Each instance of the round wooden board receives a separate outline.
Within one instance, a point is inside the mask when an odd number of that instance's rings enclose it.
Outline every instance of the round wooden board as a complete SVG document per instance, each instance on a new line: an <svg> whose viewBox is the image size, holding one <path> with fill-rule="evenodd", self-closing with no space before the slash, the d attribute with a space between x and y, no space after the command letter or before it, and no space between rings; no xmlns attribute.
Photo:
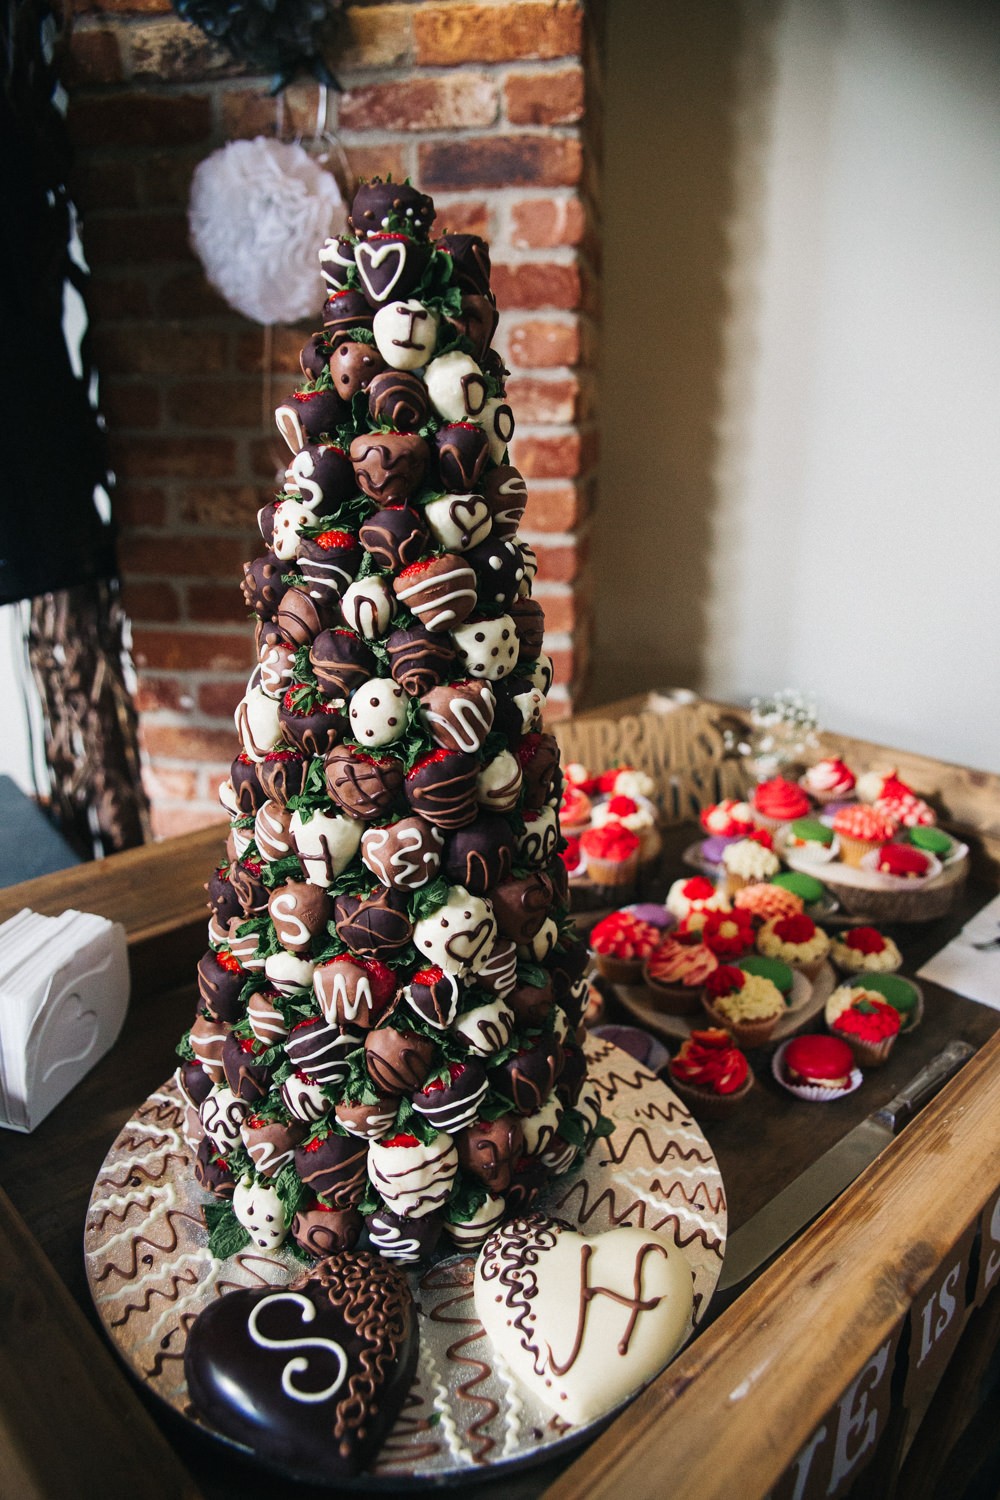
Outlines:
<svg viewBox="0 0 1000 1500"><path fill-rule="evenodd" d="M773 1046L801 1030L820 1013L837 983L832 965L825 962L812 985L801 975L796 973L792 994L792 1003L780 1019L766 1045ZM683 1040L694 1030L714 1025L701 1006L693 1015L673 1015L657 1010L649 999L649 993L644 986L617 985L615 992L622 1005L639 1024L660 1036Z"/></svg>

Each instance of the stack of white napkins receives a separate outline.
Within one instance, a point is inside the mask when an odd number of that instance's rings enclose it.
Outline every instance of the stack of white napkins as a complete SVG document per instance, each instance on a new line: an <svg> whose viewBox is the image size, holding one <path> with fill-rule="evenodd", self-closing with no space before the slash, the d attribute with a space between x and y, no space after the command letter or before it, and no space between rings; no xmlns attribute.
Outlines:
<svg viewBox="0 0 1000 1500"><path fill-rule="evenodd" d="M25 909L0 926L0 1126L26 1132L33 1130L113 1045L123 1025L129 996L129 977L124 927L99 916L70 910L57 917L43 916Z"/></svg>
<svg viewBox="0 0 1000 1500"><path fill-rule="evenodd" d="M971 917L957 936L928 960L918 972L917 977L931 980L962 995L1000 1011L1000 895Z"/></svg>

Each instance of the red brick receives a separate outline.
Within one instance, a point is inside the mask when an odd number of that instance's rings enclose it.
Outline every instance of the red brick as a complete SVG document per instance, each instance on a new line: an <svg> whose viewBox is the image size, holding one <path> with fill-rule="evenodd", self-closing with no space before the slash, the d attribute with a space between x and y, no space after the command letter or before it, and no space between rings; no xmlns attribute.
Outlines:
<svg viewBox="0 0 1000 1500"><path fill-rule="evenodd" d="M261 439L249 445L249 454L253 474L259 478L262 484L276 488L280 487L290 458L288 447L276 434L273 438Z"/></svg>
<svg viewBox="0 0 1000 1500"><path fill-rule="evenodd" d="M148 430L159 426L161 415L161 397L159 388L153 385L137 383L124 383L118 380L109 379L102 383L100 405L112 431L123 428Z"/></svg>
<svg viewBox="0 0 1000 1500"><path fill-rule="evenodd" d="M225 477L232 473L235 460L235 447L230 439L146 437L117 442L113 445L117 470L122 476L132 479L193 477L199 479L215 476Z"/></svg>
<svg viewBox="0 0 1000 1500"><path fill-rule="evenodd" d="M142 582L127 579L123 590L126 613L135 621L165 623L173 622L180 618L180 607L177 592L171 584L166 582Z"/></svg>
<svg viewBox="0 0 1000 1500"><path fill-rule="evenodd" d="M384 145L345 145L345 154L354 185L361 180L367 180L377 175L385 178L390 175L398 181L412 174L411 149L408 145L388 143Z"/></svg>
<svg viewBox="0 0 1000 1500"><path fill-rule="evenodd" d="M94 11L107 15L120 15L147 14L169 12L171 8L170 0L72 0L72 10L81 14Z"/></svg>
<svg viewBox="0 0 1000 1500"><path fill-rule="evenodd" d="M175 424L217 431L224 428L252 428L259 431L262 415L260 382L251 378L244 380L230 378L218 380L188 380L174 385L167 395L167 414Z"/></svg>
<svg viewBox="0 0 1000 1500"><path fill-rule="evenodd" d="M191 800L195 795L198 777L194 771L171 768L146 766L143 772L143 782L147 795L153 803L165 800Z"/></svg>
<svg viewBox="0 0 1000 1500"><path fill-rule="evenodd" d="M271 370L276 373L293 375L298 380L302 379L298 355L307 340L301 330L295 328L277 327L272 330L271 351ZM263 330L259 329L241 334L236 338L235 367L245 373L258 373L263 370L266 341Z"/></svg>
<svg viewBox="0 0 1000 1500"><path fill-rule="evenodd" d="M231 719L246 690L246 683L244 679L222 680L203 683L198 690L197 701L199 712L210 717Z"/></svg>
<svg viewBox="0 0 1000 1500"><path fill-rule="evenodd" d="M336 60L338 76L355 69L398 66L409 61L412 55L412 25L413 7L409 5L388 4L368 6L350 6L343 14L343 25L339 34Z"/></svg>
<svg viewBox="0 0 1000 1500"><path fill-rule="evenodd" d="M189 584L187 590L187 619L190 624L245 626L249 636L251 629L242 595L235 582L220 582L215 585ZM252 549L247 548L247 557Z"/></svg>
<svg viewBox="0 0 1000 1500"><path fill-rule="evenodd" d="M76 27L71 34L67 65L65 71L65 81L70 88L117 83L122 79L122 60L118 37L114 31L109 29L84 29Z"/></svg>
<svg viewBox="0 0 1000 1500"><path fill-rule="evenodd" d="M417 63L436 65L472 61L495 62L533 58L548 59L579 54L582 37L582 7L576 3L543 3L539 0L521 0L518 4L424 4L415 11L414 24Z"/></svg>
<svg viewBox="0 0 1000 1500"><path fill-rule="evenodd" d="M453 130L487 127L495 122L498 112L498 96L495 83L481 74L467 73L450 73L440 76L366 85L345 93L339 101L338 114L340 128L352 131L384 130L397 131Z"/></svg>
<svg viewBox="0 0 1000 1500"><path fill-rule="evenodd" d="M572 700L549 697L545 709L545 720L546 724L564 720L572 715L574 708Z"/></svg>
<svg viewBox="0 0 1000 1500"><path fill-rule="evenodd" d="M126 370L131 374L176 375L220 373L227 368L228 338L224 332L178 327L172 328L153 325L137 325L131 328L99 329L95 336L97 359L100 368Z"/></svg>
<svg viewBox="0 0 1000 1500"><path fill-rule="evenodd" d="M150 756L187 761L218 760L228 753L231 761L238 747L231 729L219 729L188 725L172 725L152 722L147 719L140 731L144 747Z"/></svg>
<svg viewBox="0 0 1000 1500"><path fill-rule="evenodd" d="M576 618L575 595L569 592L561 595L539 594L538 599L544 610L546 630L550 635L572 631Z"/></svg>
<svg viewBox="0 0 1000 1500"><path fill-rule="evenodd" d="M174 82L225 76L240 71L241 66L225 48L215 43L196 25L171 18L133 25L129 29L129 52L133 76L137 79Z"/></svg>
<svg viewBox="0 0 1000 1500"><path fill-rule="evenodd" d="M534 320L518 323L510 329L507 342L511 364L523 368L549 368L557 366L573 366L578 363L580 354L580 330L576 319L564 323L542 320Z"/></svg>
<svg viewBox="0 0 1000 1500"><path fill-rule="evenodd" d="M238 83L220 95L223 134L225 139L250 138L260 135L275 135L278 129L279 109L275 98L264 89L250 90L245 83ZM316 107L316 84L300 82L289 86L282 94L283 132L286 136L310 136L314 130Z"/></svg>
<svg viewBox="0 0 1000 1500"><path fill-rule="evenodd" d="M489 205L483 200L454 200L438 203L435 233L466 233L477 234L487 239L491 238L491 226Z"/></svg>
<svg viewBox="0 0 1000 1500"><path fill-rule="evenodd" d="M179 505L179 519L186 524L217 529L238 529L247 535L252 534L258 509L270 500L270 491L251 485L226 486L222 485L187 485L181 494Z"/></svg>
<svg viewBox="0 0 1000 1500"><path fill-rule="evenodd" d="M558 648L550 652L553 665L554 681L565 686L572 685L576 663L576 652L571 648ZM546 718L550 720L553 716L551 710L555 705L549 704L546 709Z"/></svg>
<svg viewBox="0 0 1000 1500"><path fill-rule="evenodd" d="M543 135L518 134L506 136L459 138L447 141L421 143L418 148L419 182L426 191L494 188L517 186L574 186L579 179L582 157L580 142L576 139Z"/></svg>
<svg viewBox="0 0 1000 1500"><path fill-rule="evenodd" d="M152 301L149 287L145 282L116 273L113 277L98 273L92 277L87 294L88 306L93 317L102 327L110 321L128 320L145 317L152 312Z"/></svg>
<svg viewBox="0 0 1000 1500"><path fill-rule="evenodd" d="M580 273L578 265L547 262L528 262L515 266L495 263L492 268L491 285L499 307L503 310L552 308L573 310L578 306L580 291Z"/></svg>
<svg viewBox="0 0 1000 1500"><path fill-rule="evenodd" d="M564 544L550 545L539 542L534 547L538 563L538 581L543 582L569 583L574 580L584 560L585 554L583 546L576 542Z"/></svg>
<svg viewBox="0 0 1000 1500"><path fill-rule="evenodd" d="M201 534L187 535L140 536L126 534L119 543L119 559L123 576L155 577L165 575L179 578L218 579L232 580L234 589L242 576L242 565L248 554L247 538Z"/></svg>
<svg viewBox="0 0 1000 1500"><path fill-rule="evenodd" d="M542 478L573 479L580 471L580 437L578 432L555 436L527 436L514 439L512 446L512 460L526 479Z"/></svg>
<svg viewBox="0 0 1000 1500"><path fill-rule="evenodd" d="M84 249L89 259L107 264L151 264L165 261L190 260L193 254L189 244L189 232L186 214L174 213L112 212L89 217L83 231Z"/></svg>
<svg viewBox="0 0 1000 1500"><path fill-rule="evenodd" d="M186 320L194 318L208 318L217 319L221 316L232 318L232 310L220 293L211 286L201 268L192 267L177 274L169 276L161 282L155 294L155 312L159 317L174 320Z"/></svg>
<svg viewBox="0 0 1000 1500"><path fill-rule="evenodd" d="M584 210L580 199L574 196L557 200L549 199L532 199L513 204L511 242L516 248L543 249L564 246L575 246L579 244L584 230Z"/></svg>
<svg viewBox="0 0 1000 1500"><path fill-rule="evenodd" d="M189 711L191 706L190 694L186 684L179 677L143 672L139 675L137 690L135 696L135 705L140 714L159 711L180 712Z"/></svg>
<svg viewBox="0 0 1000 1500"><path fill-rule="evenodd" d="M581 516L583 510L581 493L576 485L567 483L549 488L531 487L529 494L529 499L524 518L523 526L526 531L565 532L573 530Z"/></svg>
<svg viewBox="0 0 1000 1500"><path fill-rule="evenodd" d="M77 148L106 145L153 146L157 148L208 141L212 128L212 110L210 97L190 94L160 95L145 93L117 93L101 97L74 96L70 102L68 120L70 136Z"/></svg>
<svg viewBox="0 0 1000 1500"><path fill-rule="evenodd" d="M154 805L151 810L151 824L154 838L158 840L187 834L223 821L224 815L217 806L208 805L203 806L195 805L176 806Z"/></svg>
<svg viewBox="0 0 1000 1500"><path fill-rule="evenodd" d="M100 153L88 152L85 156L77 158L72 164L69 183L72 196L84 220L89 212L96 209L115 208L131 208L139 206L139 177L135 162L109 158Z"/></svg>
<svg viewBox="0 0 1000 1500"><path fill-rule="evenodd" d="M143 202L150 207L180 206L187 212L192 176L195 168L203 158L203 153L174 150L158 152L143 152L137 163L140 188Z"/></svg>
<svg viewBox="0 0 1000 1500"><path fill-rule="evenodd" d="M513 123L525 125L551 125L574 124L582 118L584 110L584 77L582 68L577 66L557 71L550 70L508 75L504 87L507 117Z"/></svg>
<svg viewBox="0 0 1000 1500"><path fill-rule="evenodd" d="M507 385L507 394L516 418L523 422L547 424L561 424L572 423L576 416L577 394L577 382L575 377L548 380L524 376L510 379Z"/></svg>
<svg viewBox="0 0 1000 1500"><path fill-rule="evenodd" d="M123 526L135 525L153 527L162 527L166 518L166 499L162 490L154 487L147 487L136 484L118 484L112 493L112 508L116 522Z"/></svg>
<svg viewBox="0 0 1000 1500"><path fill-rule="evenodd" d="M253 660L252 637L248 629L230 632L160 630L137 626L133 631L134 641L133 653L138 667L169 672L185 671L234 672L249 670Z"/></svg>

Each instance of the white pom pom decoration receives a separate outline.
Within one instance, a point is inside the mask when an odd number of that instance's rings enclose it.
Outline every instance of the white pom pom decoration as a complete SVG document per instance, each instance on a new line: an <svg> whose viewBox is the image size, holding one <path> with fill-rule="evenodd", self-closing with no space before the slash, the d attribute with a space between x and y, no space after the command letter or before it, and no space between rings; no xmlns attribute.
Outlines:
<svg viewBox="0 0 1000 1500"><path fill-rule="evenodd" d="M345 227L345 209L336 181L302 146L259 136L253 140L231 142L200 163L193 176L188 218L192 243L214 288L238 311L262 324L292 322L318 311L326 294L314 247Z"/></svg>

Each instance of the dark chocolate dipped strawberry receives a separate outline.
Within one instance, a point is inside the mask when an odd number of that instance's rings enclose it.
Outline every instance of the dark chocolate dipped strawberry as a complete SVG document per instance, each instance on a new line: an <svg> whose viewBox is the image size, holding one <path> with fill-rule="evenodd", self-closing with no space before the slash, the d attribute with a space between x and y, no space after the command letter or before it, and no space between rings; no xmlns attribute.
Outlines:
<svg viewBox="0 0 1000 1500"><path fill-rule="evenodd" d="M483 609L495 607L502 612L512 612L511 605L518 595L518 589L525 572L520 551L513 541L491 535L464 553L465 559L475 570L479 603Z"/></svg>
<svg viewBox="0 0 1000 1500"><path fill-rule="evenodd" d="M208 903L213 914L221 925L225 926L232 917L240 915L241 911L238 898L234 892L229 879L229 865L222 865L217 867L207 883Z"/></svg>
<svg viewBox="0 0 1000 1500"><path fill-rule="evenodd" d="M413 1108L436 1129L452 1134L468 1126L476 1117L488 1090L488 1082L485 1068L475 1058L462 1062L451 1062L425 1082L421 1088L413 1092L410 1097Z"/></svg>
<svg viewBox="0 0 1000 1500"><path fill-rule="evenodd" d="M298 494L305 505L317 516L333 511L357 492L353 468L347 453L339 444L331 443L309 444L293 457L286 471L285 492Z"/></svg>
<svg viewBox="0 0 1000 1500"><path fill-rule="evenodd" d="M334 617L333 606L327 602L314 600L303 585L295 585L288 588L282 599L275 616L275 621L285 636L296 646L311 645L316 636L331 625Z"/></svg>
<svg viewBox="0 0 1000 1500"><path fill-rule="evenodd" d="M383 1026L367 1033L364 1044L368 1072L376 1088L388 1094L408 1094L421 1087L427 1075L435 1049L435 1043L423 1035L389 1026Z"/></svg>
<svg viewBox="0 0 1000 1500"><path fill-rule="evenodd" d="M335 387L343 400L350 401L358 393L367 389L371 379L385 369L385 361L373 345L342 336L329 354L328 368Z"/></svg>
<svg viewBox="0 0 1000 1500"><path fill-rule="evenodd" d="M552 1091L559 1073L562 1060L560 1048L553 1038L547 1038L519 1051L492 1071L491 1078L492 1086L504 1097L511 1100L516 1115L528 1115L534 1113L542 1108Z"/></svg>
<svg viewBox="0 0 1000 1500"><path fill-rule="evenodd" d="M226 1158L218 1153L216 1146L205 1135L199 1143L194 1162L194 1172L196 1180L201 1187L220 1200L228 1200L232 1198L235 1188L235 1179Z"/></svg>
<svg viewBox="0 0 1000 1500"><path fill-rule="evenodd" d="M276 409L275 418L279 430L294 455L310 444L319 443L327 434L332 432L348 418L350 411L337 392L327 387L310 391L295 392L286 403Z"/></svg>
<svg viewBox="0 0 1000 1500"><path fill-rule="evenodd" d="M243 564L242 594L247 608L253 611L261 620L270 621L275 619L281 602L288 588L283 578L284 565L272 551Z"/></svg>
<svg viewBox="0 0 1000 1500"><path fill-rule="evenodd" d="M448 636L430 631L422 625L394 631L386 642L393 680L411 697L420 697L448 678L457 662L457 653Z"/></svg>
<svg viewBox="0 0 1000 1500"><path fill-rule="evenodd" d="M361 239L367 240L371 235L389 231L404 232L413 239L422 242L427 242L435 216L434 201L408 182L394 183L390 180L384 181L377 176L359 186L352 202L348 223L353 233Z"/></svg>
<svg viewBox="0 0 1000 1500"><path fill-rule="evenodd" d="M414 972L404 992L405 999L414 1013L436 1030L442 1031L448 1028L456 1016L460 994L459 982L456 976L435 964Z"/></svg>
<svg viewBox="0 0 1000 1500"><path fill-rule="evenodd" d="M279 710L279 721L283 738L306 757L323 756L341 740L347 728L347 722L342 712L340 703L322 699L308 685L298 685L288 689L283 696Z"/></svg>
<svg viewBox="0 0 1000 1500"><path fill-rule="evenodd" d="M537 659L542 652L545 624L544 613L540 604L532 598L518 597L511 604L509 612L514 621L519 643L519 662L531 662Z"/></svg>
<svg viewBox="0 0 1000 1500"><path fill-rule="evenodd" d="M332 1131L324 1136L319 1136L299 1146L294 1153L295 1170L305 1185L314 1193L321 1196L335 1208L346 1209L357 1207L367 1184L367 1144L355 1137Z"/></svg>
<svg viewBox="0 0 1000 1500"><path fill-rule="evenodd" d="M306 1135L306 1128L303 1122L268 1119L250 1112L241 1125L241 1138L257 1172L263 1176L274 1176L292 1160L296 1149Z"/></svg>
<svg viewBox="0 0 1000 1500"><path fill-rule="evenodd" d="M298 1023L292 1028L285 1045L285 1050L296 1071L304 1074L307 1079L321 1086L330 1086L342 1081L348 1073L348 1057L360 1044L359 1034L331 1026L323 1019L316 1017Z"/></svg>
<svg viewBox="0 0 1000 1500"><path fill-rule="evenodd" d="M269 502L258 509L257 516L258 527L265 545L269 551L273 551L275 523L278 507L278 500Z"/></svg>
<svg viewBox="0 0 1000 1500"><path fill-rule="evenodd" d="M396 956L411 940L413 928L407 912L406 896L383 886L377 886L365 896L345 894L335 897L333 919L338 935L354 954L367 958L382 960Z"/></svg>
<svg viewBox="0 0 1000 1500"><path fill-rule="evenodd" d="M304 377L308 380L316 381L327 368L330 351L330 345L324 332L314 332L300 351L299 364Z"/></svg>
<svg viewBox="0 0 1000 1500"><path fill-rule="evenodd" d="M267 754L259 766L259 778L267 798L284 807L302 791L307 768L303 754L298 749L280 748Z"/></svg>
<svg viewBox="0 0 1000 1500"><path fill-rule="evenodd" d="M230 878L239 899L245 919L260 915L266 911L269 893L262 879L262 865L260 861L249 858L245 858L230 867Z"/></svg>
<svg viewBox="0 0 1000 1500"><path fill-rule="evenodd" d="M431 253L430 246L401 233L375 230L355 246L355 260L365 297L371 306L376 309L393 300L406 299L415 291L426 269Z"/></svg>
<svg viewBox="0 0 1000 1500"><path fill-rule="evenodd" d="M516 983L517 957L516 945L508 938L498 935L488 955L482 962L477 970L476 977L477 985L500 998L505 997Z"/></svg>
<svg viewBox="0 0 1000 1500"><path fill-rule="evenodd" d="M555 995L559 1001L567 995L572 985L584 974L589 958L589 945L583 937L571 932L563 932L552 951L542 963L551 976Z"/></svg>
<svg viewBox="0 0 1000 1500"><path fill-rule="evenodd" d="M352 239L345 236L328 238L319 252L320 267L325 282L331 292L345 289L351 276L355 262L355 247Z"/></svg>
<svg viewBox="0 0 1000 1500"><path fill-rule="evenodd" d="M485 469L489 454L488 438L479 425L469 422L448 423L439 428L434 437L438 476L443 489L452 493L466 493L475 492Z"/></svg>
<svg viewBox="0 0 1000 1500"><path fill-rule="evenodd" d="M212 1080L199 1061L187 1060L179 1065L177 1072L177 1082L187 1103L197 1109L211 1090Z"/></svg>
<svg viewBox="0 0 1000 1500"><path fill-rule="evenodd" d="M562 1046L562 1067L555 1087L557 1096L566 1107L573 1107L579 1097L587 1072L587 1060L581 1048L568 1040Z"/></svg>
<svg viewBox="0 0 1000 1500"><path fill-rule="evenodd" d="M452 264L452 280L464 291L485 295L490 291L491 262L489 248L485 240L478 235L467 233L448 233L436 239L435 248L449 257Z"/></svg>
<svg viewBox="0 0 1000 1500"><path fill-rule="evenodd" d="M513 465L500 465L486 473L480 489L493 517L492 536L504 539L514 539L527 503L527 487L523 477Z"/></svg>
<svg viewBox="0 0 1000 1500"><path fill-rule="evenodd" d="M477 600L475 573L459 554L445 553L439 556L421 559L405 568L393 581L393 589L399 601L415 615L430 631L447 631L468 618L475 608Z"/></svg>
<svg viewBox="0 0 1000 1500"><path fill-rule="evenodd" d="M482 814L465 827L452 831L448 839L445 866L449 879L475 895L484 896L510 875L516 848L514 836L509 823L496 815Z"/></svg>
<svg viewBox="0 0 1000 1500"><path fill-rule="evenodd" d="M244 1102L252 1104L264 1098L269 1090L272 1068L258 1060L267 1050L255 1037L243 1038L230 1034L226 1039L222 1052L222 1063L227 1085L235 1096Z"/></svg>
<svg viewBox="0 0 1000 1500"><path fill-rule="evenodd" d="M362 328L371 331L373 320L373 311L364 295L355 289L346 289L331 294L324 303L323 310L324 329L332 345L343 336L349 337L353 331Z"/></svg>
<svg viewBox="0 0 1000 1500"><path fill-rule="evenodd" d="M541 986L524 983L515 985L506 996L506 1003L514 1012L519 1028L524 1029L536 1030L544 1026L554 1007L555 999L552 985L550 981Z"/></svg>
<svg viewBox="0 0 1000 1500"><path fill-rule="evenodd" d="M303 537L299 545L297 564L304 589L317 604L332 604L337 602L355 578L361 558L361 550L357 538L353 533L336 529L328 529L313 537Z"/></svg>
<svg viewBox="0 0 1000 1500"><path fill-rule="evenodd" d="M352 1250L360 1238L365 1223L356 1208L340 1209L316 1201L311 1207L301 1208L296 1212L291 1225L291 1236L303 1251L316 1258L334 1255L346 1250Z"/></svg>
<svg viewBox="0 0 1000 1500"><path fill-rule="evenodd" d="M406 500L420 485L428 465L429 451L423 438L411 431L359 434L350 444L350 453L358 488L371 499L382 505Z"/></svg>
<svg viewBox="0 0 1000 1500"><path fill-rule="evenodd" d="M499 322L498 310L492 295L471 292L467 292L461 297L460 312L447 314L447 320L470 344L475 358L483 364Z"/></svg>
<svg viewBox="0 0 1000 1500"><path fill-rule="evenodd" d="M334 698L347 699L354 690L371 677L377 675L377 662L371 648L354 632L342 627L325 629L314 639L310 648L309 659L321 691Z"/></svg>
<svg viewBox="0 0 1000 1500"><path fill-rule="evenodd" d="M398 1214L383 1206L377 1209L366 1220L369 1243L384 1259L401 1264L417 1264L428 1259L439 1241L443 1226L443 1214L437 1212L414 1218Z"/></svg>
<svg viewBox="0 0 1000 1500"><path fill-rule="evenodd" d="M227 948L216 952L209 948L198 963L198 989L201 1006L217 1019L231 1023L240 1019L244 1010L239 997L248 976Z"/></svg>
<svg viewBox="0 0 1000 1500"><path fill-rule="evenodd" d="M398 803L403 786L403 766L397 758L390 756L376 756L342 745L336 747L327 755L324 765L325 784L330 797L347 815L365 821L376 821L391 815Z"/></svg>
<svg viewBox="0 0 1000 1500"><path fill-rule="evenodd" d="M533 811L541 808L550 796L559 768L559 752L558 743L553 735L544 732L525 735L514 750L522 772L524 795L524 807Z"/></svg>
<svg viewBox="0 0 1000 1500"><path fill-rule="evenodd" d="M368 386L369 412L374 423L392 428L399 432L415 432L426 425L430 414L430 403L425 382L412 372L388 369L372 378Z"/></svg>
<svg viewBox="0 0 1000 1500"><path fill-rule="evenodd" d="M378 567L393 574L420 558L427 550L430 534L420 513L402 502L380 509L364 522L359 531L359 538L363 546L372 556Z"/></svg>
<svg viewBox="0 0 1000 1500"><path fill-rule="evenodd" d="M522 1216L530 1211L549 1178L549 1169L539 1158L525 1156L520 1158L514 1163L510 1181L506 1194L506 1210L517 1216Z"/></svg>
<svg viewBox="0 0 1000 1500"><path fill-rule="evenodd" d="M365 1031L375 1025L387 1011L396 995L398 986L394 971L377 959L361 957L354 954L343 954L318 965L313 974L313 989L323 1015L331 1025L353 1026Z"/></svg>
<svg viewBox="0 0 1000 1500"><path fill-rule="evenodd" d="M402 1407L412 1382L417 1356L416 1314L405 1276L375 1253L344 1250L324 1260L289 1287L235 1290L209 1303L194 1322L187 1336L184 1364L188 1390L196 1410L213 1428L287 1472L327 1484L358 1473L374 1457ZM289 1350L307 1346L309 1358L289 1361Z"/></svg>
<svg viewBox="0 0 1000 1500"><path fill-rule="evenodd" d="M541 871L527 876L508 879L497 885L491 893L491 900L499 931L517 944L528 944L537 933L551 910L553 903L552 881Z"/></svg>
<svg viewBox="0 0 1000 1500"><path fill-rule="evenodd" d="M420 758L406 774L404 784L406 798L413 810L433 825L445 830L457 829L473 821L478 813L477 790L478 762L476 758L463 752L438 749Z"/></svg>
<svg viewBox="0 0 1000 1500"><path fill-rule="evenodd" d="M523 1153L523 1128L519 1119L513 1114L505 1114L493 1120L476 1120L454 1137L461 1169L488 1187L492 1193L503 1194L508 1188L514 1163Z"/></svg>

